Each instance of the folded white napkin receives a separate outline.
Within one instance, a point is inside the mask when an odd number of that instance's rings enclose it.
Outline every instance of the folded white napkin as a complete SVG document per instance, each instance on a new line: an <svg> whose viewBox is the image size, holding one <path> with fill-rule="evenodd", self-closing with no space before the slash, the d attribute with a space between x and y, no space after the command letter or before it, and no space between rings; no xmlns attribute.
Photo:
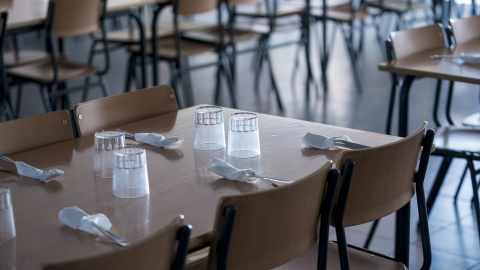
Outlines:
<svg viewBox="0 0 480 270"><path fill-rule="evenodd" d="M214 158L211 164L207 169L222 176L227 179L232 180L243 181L247 181L251 180L252 177L255 177L256 173L254 170L250 169L243 169L241 170L236 168L227 162L223 160L216 158Z"/></svg>
<svg viewBox="0 0 480 270"><path fill-rule="evenodd" d="M345 135L333 137L327 137L320 135L315 134L308 132L302 139L302 145L305 147L311 147L321 149L330 149L339 148L339 147L335 145L334 141L337 140L343 140L353 142L349 137Z"/></svg>
<svg viewBox="0 0 480 270"><path fill-rule="evenodd" d="M20 161L15 161L15 163L17 170L20 175L32 178L39 179L39 180L47 183L48 182L52 180L58 176L64 174L64 171L56 169L53 169L46 171L36 168L25 163Z"/></svg>
<svg viewBox="0 0 480 270"><path fill-rule="evenodd" d="M172 148L178 145L182 144L182 143L184 139L182 137L174 136L166 138L163 135L155 133L135 133L135 140L141 142L155 146L160 147L167 149Z"/></svg>
<svg viewBox="0 0 480 270"><path fill-rule="evenodd" d="M94 234L99 235L102 233L93 226L93 222L108 231L112 226L111 222L109 220L105 215L100 213L98 214L89 215L82 210L76 206L63 208L59 213L58 218L64 223L71 228L80 230L88 232Z"/></svg>

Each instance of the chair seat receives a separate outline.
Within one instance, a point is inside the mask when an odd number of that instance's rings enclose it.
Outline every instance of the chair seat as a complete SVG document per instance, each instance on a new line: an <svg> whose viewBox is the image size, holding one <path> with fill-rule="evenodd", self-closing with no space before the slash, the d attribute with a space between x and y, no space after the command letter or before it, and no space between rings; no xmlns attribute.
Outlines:
<svg viewBox="0 0 480 270"><path fill-rule="evenodd" d="M350 265L355 266L354 270L370 270L374 269L391 270L403 270L408 269L401 263L392 259L380 256L373 255L356 248L350 247L348 248ZM295 259L281 266L274 268L276 270L313 269L317 269L318 242L303 254ZM341 269L340 265L338 247L335 242L330 242L328 250L327 269Z"/></svg>
<svg viewBox="0 0 480 270"><path fill-rule="evenodd" d="M372 14L365 10L358 9L356 10L352 10L350 3L344 3L346 4L341 4L333 6L329 6L327 10L327 19L342 22L350 22L354 20L363 20L367 18L372 16ZM323 9L320 8L311 10L312 16L319 17L323 17Z"/></svg>
<svg viewBox="0 0 480 270"><path fill-rule="evenodd" d="M214 52L216 48L214 46L197 42L182 40L180 45L181 47L181 59L186 58L210 52ZM176 57L175 41L173 37L169 38L166 38L159 40L158 45L159 46L158 53L159 57L167 58L172 59ZM134 53L140 53L140 45L134 45L129 47L129 52ZM152 54L152 50L151 43L148 43L146 49L148 54Z"/></svg>
<svg viewBox="0 0 480 270"><path fill-rule="evenodd" d="M36 81L45 83L52 82L54 78L54 73L52 63L49 61L45 61L47 62L34 63L17 67L11 68L7 70L8 74L20 78L25 78ZM58 73L57 82L64 82L66 81L84 78L92 74L96 71L96 68L92 66L67 61L67 60L62 57L57 59L58 69Z"/></svg>
<svg viewBox="0 0 480 270"><path fill-rule="evenodd" d="M26 50L21 50L16 53L12 51L13 52L6 52L4 55L4 63L7 68L9 67L13 67L32 63L33 62L41 61L43 60L48 61L49 57L49 56L48 52L44 51Z"/></svg>
<svg viewBox="0 0 480 270"><path fill-rule="evenodd" d="M436 149L448 149L454 151L459 151L480 152L480 129L473 127L457 127L450 126L446 127L442 127L436 130L434 142Z"/></svg>
<svg viewBox="0 0 480 270"><path fill-rule="evenodd" d="M131 29L125 29L114 31L107 33L107 39L109 42L122 43L131 43L131 44L140 42L140 37L139 30L135 28ZM180 21L179 24L179 28L181 32L185 31L194 30L199 30L211 28L217 26L210 23L194 21ZM173 36L174 32L173 25L163 24L158 26L157 37L162 38ZM151 40L152 36L150 27L149 29L145 29L145 36L147 41Z"/></svg>
<svg viewBox="0 0 480 270"><path fill-rule="evenodd" d="M430 5L424 3L416 2L411 2L411 6L410 7L408 1L389 0L385 0L379 1L375 0L373 1L368 1L365 3L369 6L379 8L384 10L387 11L399 13L403 13L409 11L415 10L426 9L431 8Z"/></svg>
<svg viewBox="0 0 480 270"><path fill-rule="evenodd" d="M269 32L264 32L265 29L252 29L250 30L246 28L244 29L234 29L233 34L233 43L230 39L229 31L226 27L225 31L224 40L226 44L244 42L255 40L259 39L263 34L267 34ZM220 44L220 37L219 32L217 28L211 29L200 31L188 31L183 33L183 37L194 40L198 40L203 42L207 42L213 44ZM254 32L254 30L258 30L262 32Z"/></svg>

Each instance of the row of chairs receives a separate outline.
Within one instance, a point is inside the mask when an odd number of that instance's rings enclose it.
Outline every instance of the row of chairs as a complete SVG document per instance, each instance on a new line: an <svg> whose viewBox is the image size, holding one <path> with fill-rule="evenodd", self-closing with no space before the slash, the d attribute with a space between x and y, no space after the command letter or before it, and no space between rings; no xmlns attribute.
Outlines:
<svg viewBox="0 0 480 270"><path fill-rule="evenodd" d="M142 268L149 269L157 265L161 269L183 269L187 247L191 254L187 259L186 269L269 269L277 267L281 269L348 269L360 266L364 269L404 269L402 262L383 255L347 245L345 227L366 223L391 214L405 206L416 194L424 259L422 269L428 269L431 263L431 252L423 186L424 179L434 135L432 130L427 131L425 122L415 133L394 143L361 150L344 151L338 158L334 169L332 162L324 164L315 172L291 184L261 192L223 197L218 204L216 218L211 234L198 237L196 241L188 242L189 226L182 225L181 216L159 233L119 251L48 266L44 269L103 269L110 267L121 269ZM9 155L80 136L92 135L96 130L116 127L150 117L178 110L173 90L167 86L160 86L76 104L71 117L69 111L59 111L0 123L0 133L3 139L0 145L0 155ZM328 243L329 225L335 226L337 242ZM408 243L410 235L401 235ZM178 235L183 235L182 243ZM170 258L177 258L171 263ZM172 255L175 250L178 256Z"/></svg>

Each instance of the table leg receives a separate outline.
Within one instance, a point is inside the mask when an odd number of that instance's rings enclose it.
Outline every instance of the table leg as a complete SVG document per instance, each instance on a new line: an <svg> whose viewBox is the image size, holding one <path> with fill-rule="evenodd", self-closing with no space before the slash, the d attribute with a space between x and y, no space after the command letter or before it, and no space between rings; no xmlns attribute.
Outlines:
<svg viewBox="0 0 480 270"><path fill-rule="evenodd" d="M408 203L403 207L397 211L396 216L396 223L395 246L395 258L399 260L403 263L408 267L409 265L409 258L410 224L410 203ZM400 137L406 137L408 134L408 103L410 88L415 78L414 76L406 76L402 85L400 94L399 115L399 130L398 132Z"/></svg>
<svg viewBox="0 0 480 270"><path fill-rule="evenodd" d="M404 137L408 136L408 103L410 88L412 83L415 78L415 76L406 76L402 85L401 91L400 94L399 114L398 133L399 136Z"/></svg>

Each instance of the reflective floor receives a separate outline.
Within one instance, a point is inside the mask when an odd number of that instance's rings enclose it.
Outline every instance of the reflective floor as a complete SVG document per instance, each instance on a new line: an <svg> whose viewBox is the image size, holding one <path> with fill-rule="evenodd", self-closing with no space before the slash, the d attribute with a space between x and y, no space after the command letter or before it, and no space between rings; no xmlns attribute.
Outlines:
<svg viewBox="0 0 480 270"><path fill-rule="evenodd" d="M271 56L277 81L285 107L285 112L279 112L269 84L268 75L265 68L261 74L261 86L258 96L254 90L253 53L246 53L239 56L237 68L237 95L239 108L264 113L282 115L288 117L377 132L385 132L386 115L391 81L389 74L377 70L377 64L383 60L380 47L376 41L373 29L367 29L365 38L366 42L358 63L358 70L363 90L362 94L357 93L352 77L352 70L341 35L337 33L328 69L329 88L327 92L319 85L320 78L317 41L313 43L311 62L317 87L311 83L309 101L305 97L305 86L306 68L303 51L300 49L301 56L296 76L292 77L297 46L284 47L271 50ZM472 191L468 181L463 185L459 199L455 205L452 198L465 165L463 161L454 161L448 173L447 178L429 219L433 254L433 262L432 269L480 269L480 238L477 231L470 203ZM414 131L424 121L428 121L433 128L432 112L434 93L434 79L421 79L414 83L410 99L409 132ZM453 117L459 124L465 116L480 111L479 86L457 83L453 103ZM191 73L195 104L213 104L215 68L205 68ZM125 49L112 52L110 71L107 78L112 95L123 92L127 55ZM382 220L371 248L382 253L393 254L394 225L392 216ZM44 112L38 89L34 86L27 86L24 92L20 117L25 117ZM67 41L66 47L68 56L77 59L86 59L88 45L86 37ZM414 270L422 263L421 246L416 233L416 219L412 218L411 254L411 266ZM353 244L362 245L370 224L347 229L347 240ZM427 195L440 162L438 158L432 157L426 180ZM273 35L273 44L297 39L300 33L294 32ZM26 46L38 48L43 42L41 36L30 34L25 37ZM166 65L161 64L161 84L168 84L169 76ZM220 106L230 106L228 93L224 83ZM199 62L216 60L214 54L192 60L191 64ZM92 90L88 99L101 97L100 90ZM80 102L80 94L72 94L71 105ZM443 102L446 95L446 87L441 98ZM313 39L317 39L317 32L314 28ZM15 101L16 89L11 90ZM255 44L244 44L245 48ZM412 216L416 216L413 209Z"/></svg>

